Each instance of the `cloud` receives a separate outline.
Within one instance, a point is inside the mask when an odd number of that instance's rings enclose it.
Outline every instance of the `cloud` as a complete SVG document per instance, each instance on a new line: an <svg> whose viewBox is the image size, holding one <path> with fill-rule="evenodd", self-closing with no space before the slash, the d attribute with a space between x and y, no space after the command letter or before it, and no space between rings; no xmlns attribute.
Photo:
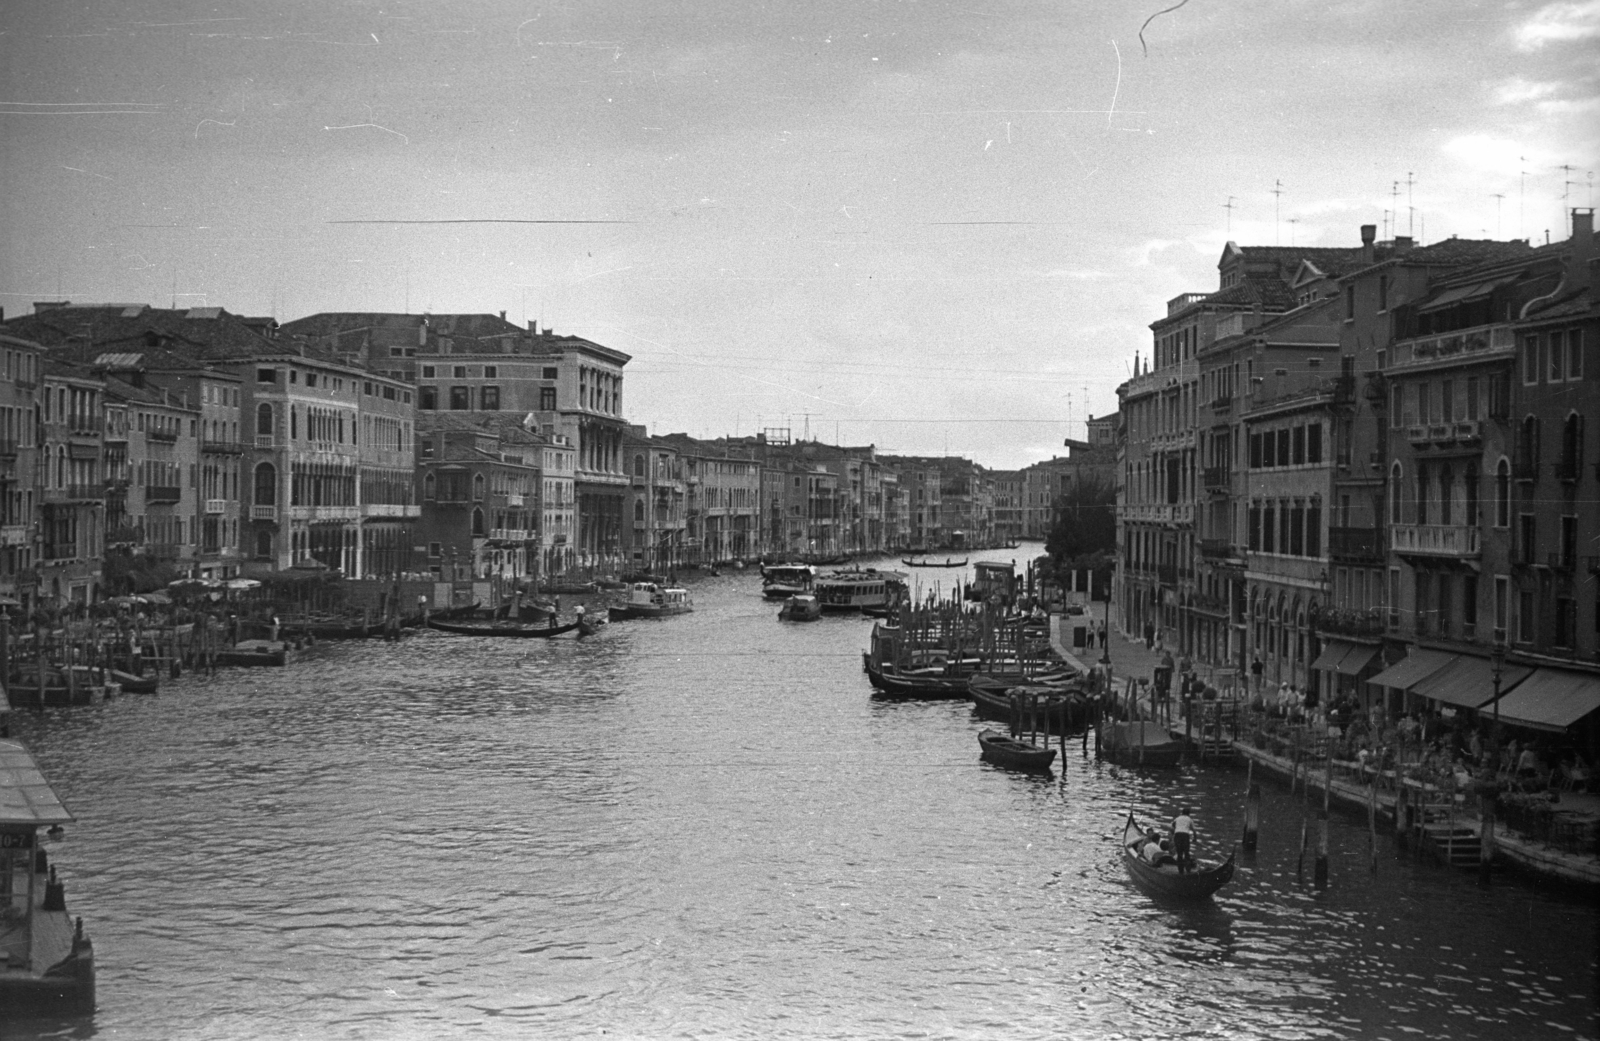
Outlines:
<svg viewBox="0 0 1600 1041"><path fill-rule="evenodd" d="M1514 33L1518 49L1525 51L1538 50L1548 43L1564 43L1600 37L1600 0L1580 0L1580 2L1559 2L1547 4L1534 13L1530 19L1515 29Z"/></svg>
<svg viewBox="0 0 1600 1041"><path fill-rule="evenodd" d="M1491 98L1493 105L1511 105L1543 99L1555 93L1561 88L1561 84L1554 82L1537 82L1526 80L1519 76L1514 76L1497 84L1493 88Z"/></svg>
<svg viewBox="0 0 1600 1041"><path fill-rule="evenodd" d="M1508 176L1518 175L1521 171L1536 169L1547 162L1549 154L1514 141L1485 134L1469 134L1456 137L1445 143L1441 150L1447 155L1477 170Z"/></svg>

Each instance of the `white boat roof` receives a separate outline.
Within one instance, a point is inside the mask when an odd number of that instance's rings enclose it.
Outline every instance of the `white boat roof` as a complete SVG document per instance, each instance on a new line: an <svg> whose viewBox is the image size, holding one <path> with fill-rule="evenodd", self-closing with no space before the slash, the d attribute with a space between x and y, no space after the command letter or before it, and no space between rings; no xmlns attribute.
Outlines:
<svg viewBox="0 0 1600 1041"><path fill-rule="evenodd" d="M75 820L50 787L32 756L20 743L12 740L0 740L0 826L36 827L71 822Z"/></svg>

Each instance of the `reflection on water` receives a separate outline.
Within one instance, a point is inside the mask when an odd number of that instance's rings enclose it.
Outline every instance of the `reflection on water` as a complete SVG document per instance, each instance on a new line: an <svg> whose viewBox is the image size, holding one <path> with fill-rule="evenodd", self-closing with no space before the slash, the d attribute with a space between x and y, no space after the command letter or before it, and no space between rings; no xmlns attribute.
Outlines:
<svg viewBox="0 0 1600 1041"><path fill-rule="evenodd" d="M975 721L964 704L872 701L858 659L871 623L851 617L784 625L748 572L699 580L694 614L660 622L618 623L591 640L491 641L423 633L400 644L325 644L287 670L240 670L96 707L25 717L20 728L79 821L58 853L74 911L85 915L101 963L100 1014L62 1035L167 1038L538 1036L880 1037L894 1034L1033 1038L1187 1035L1288 1038L1593 1036L1596 911L1572 896L1503 883L1490 890L1382 846L1378 876L1368 873L1364 823L1333 819L1332 886L1322 893L1295 877L1303 802L1267 787L1260 849L1212 905L1163 908L1133 888L1115 848L1125 813L1166 820L1180 801L1194 805L1208 856L1233 842L1242 813L1243 773L1215 768L1143 773L1100 765L1072 744L1049 776L1014 775L979 762Z"/></svg>

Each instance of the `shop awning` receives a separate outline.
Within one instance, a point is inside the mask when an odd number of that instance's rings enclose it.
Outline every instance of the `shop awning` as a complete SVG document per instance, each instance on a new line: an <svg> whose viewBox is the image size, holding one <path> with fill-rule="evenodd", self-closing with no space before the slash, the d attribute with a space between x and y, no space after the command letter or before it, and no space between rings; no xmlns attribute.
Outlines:
<svg viewBox="0 0 1600 1041"><path fill-rule="evenodd" d="M1430 312L1488 295L1501 286L1515 280L1518 275L1508 275L1494 279L1465 285L1444 291L1437 297L1424 303L1418 310L1423 313Z"/></svg>
<svg viewBox="0 0 1600 1041"><path fill-rule="evenodd" d="M1600 676L1562 669L1541 667L1514 689L1499 699L1498 715L1501 720L1512 724L1556 731L1563 731L1600 707Z"/></svg>
<svg viewBox="0 0 1600 1041"><path fill-rule="evenodd" d="M1449 665L1457 656L1447 653L1419 648L1413 648L1407 657L1372 678L1369 682L1397 689L1406 690Z"/></svg>
<svg viewBox="0 0 1600 1041"><path fill-rule="evenodd" d="M1335 638L1328 640L1322 652L1313 664L1313 668L1329 670L1343 675L1356 676L1367 666L1378 652L1378 647Z"/></svg>
<svg viewBox="0 0 1600 1041"><path fill-rule="evenodd" d="M1434 700L1466 708L1478 708L1494 700L1495 690L1492 665L1486 658L1463 655L1442 669L1416 683L1412 688L1413 693ZM1528 677L1534 671L1526 667L1511 665L1502 668L1500 687L1502 694Z"/></svg>

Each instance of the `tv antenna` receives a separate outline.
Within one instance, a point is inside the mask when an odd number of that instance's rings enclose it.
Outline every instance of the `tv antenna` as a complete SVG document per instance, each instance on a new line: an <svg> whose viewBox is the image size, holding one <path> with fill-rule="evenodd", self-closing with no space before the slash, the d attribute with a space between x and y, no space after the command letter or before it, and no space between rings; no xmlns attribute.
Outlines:
<svg viewBox="0 0 1600 1041"><path fill-rule="evenodd" d="M1497 202L1497 214L1495 236L1498 240L1501 236L1501 209L1505 195L1504 193L1492 193L1492 197L1496 198Z"/></svg>
<svg viewBox="0 0 1600 1041"><path fill-rule="evenodd" d="M1408 207L1408 236L1414 235L1414 228L1415 210L1413 204L1412 191L1414 183L1413 173L1408 171L1406 180Z"/></svg>
<svg viewBox="0 0 1600 1041"><path fill-rule="evenodd" d="M1279 236L1279 221L1281 198L1283 191L1281 179L1275 181L1275 187L1272 191L1275 197L1275 246L1280 245Z"/></svg>
<svg viewBox="0 0 1600 1041"><path fill-rule="evenodd" d="M1235 197L1230 195L1223 207L1227 211L1227 238L1231 241L1231 219L1232 211L1235 207Z"/></svg>

